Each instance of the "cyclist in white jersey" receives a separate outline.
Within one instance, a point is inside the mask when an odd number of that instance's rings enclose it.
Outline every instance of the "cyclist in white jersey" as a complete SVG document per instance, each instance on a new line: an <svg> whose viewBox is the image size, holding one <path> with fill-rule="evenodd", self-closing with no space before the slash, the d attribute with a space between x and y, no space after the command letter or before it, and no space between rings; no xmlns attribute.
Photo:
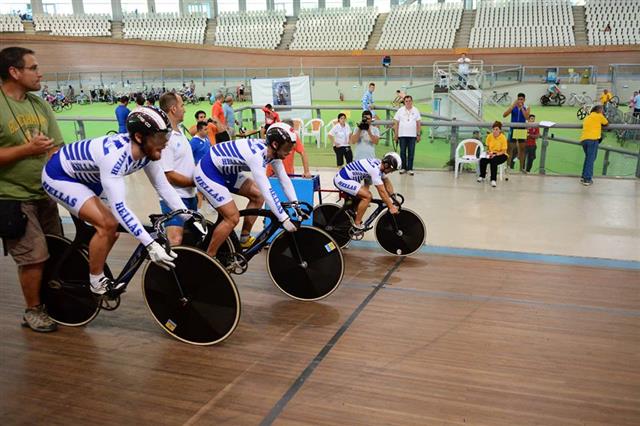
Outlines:
<svg viewBox="0 0 640 426"><path fill-rule="evenodd" d="M164 112L154 107L142 107L129 114L127 121L128 134L121 134L80 141L64 146L47 163L42 173L42 184L48 195L76 216L94 226L96 231L89 244L89 262L91 290L97 294L103 294L108 290L119 287L103 274L105 261L118 236L117 230L118 222L146 247L152 261L166 268L173 267L173 261L177 255L171 251L167 254L163 247L152 239L139 220L125 202L125 176L143 169L159 195L174 209L185 209L184 204L175 190L169 183L158 161L161 157L161 152L167 144L171 128L169 120ZM100 200L101 194L108 202L108 208Z"/></svg>
<svg viewBox="0 0 640 426"><path fill-rule="evenodd" d="M364 229L362 222L363 217L372 199L372 195L364 179L369 177L376 188L381 198L387 206L390 214L397 214L398 210L390 196L394 191L393 187L388 177L389 174L401 168L402 164L400 157L396 152L389 152L380 160L374 158L358 160L348 164L339 171L334 178L334 186L344 192L360 199L356 212L356 216L354 220L355 228L360 230Z"/></svg>
<svg viewBox="0 0 640 426"><path fill-rule="evenodd" d="M260 208L265 201L270 210L274 213L287 231L293 232L297 229L283 208L266 175L266 165L271 164L289 201L296 202L297 198L292 183L285 170L282 161L292 149L296 141L296 137L292 127L284 123L273 123L266 132L266 140L254 139L242 139L215 144L210 148L209 153L203 156L194 173L194 181L198 189L222 217L222 221L215 228L208 250L209 255L214 256L221 245L239 222L239 211L231 195L231 192L250 198L247 208ZM245 217L241 234L245 242L257 217ZM253 179L244 174L245 171L250 171Z"/></svg>

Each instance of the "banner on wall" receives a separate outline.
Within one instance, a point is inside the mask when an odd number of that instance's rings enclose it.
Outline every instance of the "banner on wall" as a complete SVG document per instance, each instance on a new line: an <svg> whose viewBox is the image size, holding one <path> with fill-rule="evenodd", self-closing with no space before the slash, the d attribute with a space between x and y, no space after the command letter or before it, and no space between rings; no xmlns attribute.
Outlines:
<svg viewBox="0 0 640 426"><path fill-rule="evenodd" d="M263 105L270 104L281 108L275 108L281 119L290 118L299 118L307 120L312 118L311 110L287 109L281 107L290 106L300 106L311 105L311 93L309 77L307 76L273 79L251 79L251 85L252 103L258 105ZM264 121L264 114L261 110L257 110L256 115L258 122Z"/></svg>

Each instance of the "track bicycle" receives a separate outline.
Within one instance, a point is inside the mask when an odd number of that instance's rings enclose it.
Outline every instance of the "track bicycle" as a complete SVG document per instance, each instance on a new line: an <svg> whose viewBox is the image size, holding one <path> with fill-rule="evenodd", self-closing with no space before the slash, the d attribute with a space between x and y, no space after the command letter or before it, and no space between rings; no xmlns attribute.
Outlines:
<svg viewBox="0 0 640 426"><path fill-rule="evenodd" d="M333 293L340 286L344 273L344 261L340 248L329 233L315 227L300 224L309 217L313 209L309 203L303 202L294 203L282 202L281 204L298 228L297 232L286 232L273 212L266 209L248 209L240 210L240 217L255 216L266 218L265 226L248 248L242 248L238 236L233 231L220 248L216 256L226 267L229 272L242 275L247 270L249 261L264 249L268 247L266 263L268 274L277 288L291 298L304 301L314 301L324 299ZM215 225L206 227L209 229L206 239L194 245L204 250L208 247ZM186 229L183 244L193 244L193 238Z"/></svg>
<svg viewBox="0 0 640 426"><path fill-rule="evenodd" d="M572 92L571 92L568 97L566 103L571 106L580 105L582 106L587 105L593 105L593 100L587 94L586 96L586 92L582 92L582 95L577 95L576 93Z"/></svg>
<svg viewBox="0 0 640 426"><path fill-rule="evenodd" d="M584 104L577 110L576 115L579 120L583 120L590 112L593 105L591 104Z"/></svg>
<svg viewBox="0 0 640 426"><path fill-rule="evenodd" d="M511 97L508 92L504 92L498 93L497 91L493 91L491 96L488 96L485 101L487 104L498 105L507 105L511 104L512 100Z"/></svg>
<svg viewBox="0 0 640 426"><path fill-rule="evenodd" d="M41 298L53 320L60 324L70 326L82 326L92 321L101 310L112 311L119 307L122 294L140 267L144 265L142 276L142 289L145 302L156 322L168 333L177 339L195 345L211 345L221 342L231 335L237 326L240 318L240 298L234 281L222 265L200 250L194 247L176 246L171 249L179 256L174 260L175 268L167 270L151 262L144 262L148 259L146 247L139 244L114 282L125 284L121 288L108 290L103 296L94 295L90 290L89 279L88 244L95 232L94 228L78 218L72 217L76 228L76 235L73 241L57 235L46 235L50 257L45 264L41 289ZM158 242L169 247L163 224L175 216L182 214L191 215L196 222L204 223L203 217L198 213L187 210L177 210L165 215L151 215L152 227L144 226ZM110 268L105 264L105 275L114 278ZM119 227L119 231L126 232L123 228Z"/></svg>
<svg viewBox="0 0 640 426"><path fill-rule="evenodd" d="M376 204L376 208L363 223L364 229L360 230L354 227L354 220L357 207L360 200L356 197L340 191L340 196L345 200L343 205L328 203L318 204L313 211L313 224L331 235L341 247L345 247L353 240L361 240L364 236L365 232L375 227L375 238L384 250L393 255L406 256L413 254L424 244L426 236L426 227L423 221L415 212L403 207L404 197L400 194L391 194L392 198L399 211L397 215L393 215L388 212L386 204L380 199L372 199L371 203Z"/></svg>

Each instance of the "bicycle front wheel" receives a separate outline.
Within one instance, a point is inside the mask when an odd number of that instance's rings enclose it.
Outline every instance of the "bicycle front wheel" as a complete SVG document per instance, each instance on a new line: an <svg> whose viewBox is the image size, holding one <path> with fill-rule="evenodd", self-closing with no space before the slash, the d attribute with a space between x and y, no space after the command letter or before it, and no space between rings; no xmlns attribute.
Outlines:
<svg viewBox="0 0 640 426"><path fill-rule="evenodd" d="M51 318L59 324L70 326L81 326L91 321L99 312L100 306L99 299L90 291L89 282L89 270L88 257L85 251L79 248L67 254L71 241L63 237L55 235L46 235L46 239L50 258L45 263L40 294L41 301L46 307Z"/></svg>
<svg viewBox="0 0 640 426"><path fill-rule="evenodd" d="M325 298L334 292L341 283L344 272L344 260L340 249L337 244L329 234L317 228L308 226L301 226L295 233L282 232L273 240L267 255L267 269L275 285L288 296L297 300L310 301L319 300Z"/></svg>
<svg viewBox="0 0 640 426"><path fill-rule="evenodd" d="M168 271L150 262L145 265L142 284L143 294L146 304L157 323L168 333L177 339L195 345L211 345L222 342L232 334L239 322L241 309L239 293L233 280L222 265L200 250L189 247L179 246L171 248L178 256L175 261L175 268Z"/></svg>
<svg viewBox="0 0 640 426"><path fill-rule="evenodd" d="M426 226L420 217L414 212L403 207L395 217L387 211L377 220L375 227L375 235L378 242L382 247L386 251L393 255L406 256L413 254L421 247L425 240L426 236Z"/></svg>
<svg viewBox="0 0 640 426"><path fill-rule="evenodd" d="M345 210L336 204L325 203L316 206L313 210L313 226L326 232L336 241L341 248L343 248L348 245L351 240L349 232L352 225L349 217Z"/></svg>

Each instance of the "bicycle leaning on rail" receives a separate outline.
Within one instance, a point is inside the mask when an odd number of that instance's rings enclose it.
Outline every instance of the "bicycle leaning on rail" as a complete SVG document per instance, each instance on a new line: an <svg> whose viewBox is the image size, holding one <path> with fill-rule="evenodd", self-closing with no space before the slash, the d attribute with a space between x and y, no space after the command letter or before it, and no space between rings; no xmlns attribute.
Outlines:
<svg viewBox="0 0 640 426"><path fill-rule="evenodd" d="M512 103L511 97L508 92L504 92L498 93L497 91L493 91L492 95L485 97L485 104L490 105L508 105Z"/></svg>
<svg viewBox="0 0 640 426"><path fill-rule="evenodd" d="M142 289L145 302L155 320L167 333L184 342L196 345L211 345L221 342L231 335L237 326L240 318L240 299L235 283L224 267L200 250L192 247L177 246L170 248L179 256L174 260L175 268L167 270L151 262L146 263L142 276ZM101 296L96 296L91 292L89 282L88 244L96 229L77 218L72 217L76 228L76 235L73 241L57 235L46 235L50 257L45 264L41 290L41 298L53 320L60 324L70 326L82 326L93 320L101 310L113 311L117 308L130 281L147 259L147 250L142 244L138 245L114 282L125 284L118 290L111 289ZM155 240L168 247L168 243L163 224L178 214L187 214L203 225L205 219L198 213L187 210L178 210L165 215L150 215L153 227L145 226ZM105 263L105 275L113 279L110 268ZM119 227L119 231L126 232L123 228Z"/></svg>
<svg viewBox="0 0 640 426"><path fill-rule="evenodd" d="M330 234L314 227L300 224L312 213L312 206L305 202L292 203L282 202L282 206L291 217L293 222L299 229L295 232L286 232L273 212L266 209L248 209L240 210L240 217L249 216L258 216L269 220L263 229L256 237L252 245L242 249L237 235L233 231L220 248L216 256L232 274L243 274L247 270L249 261L268 246L266 261L268 273L276 287L289 297L304 301L316 301L327 297L339 287L344 274L344 261L340 248ZM207 237L201 241L194 240L190 232L185 232L183 244L193 244L205 250L208 246L215 226L209 222Z"/></svg>
<svg viewBox="0 0 640 426"><path fill-rule="evenodd" d="M426 236L426 227L423 221L415 212L403 207L404 197L400 194L392 194L391 196L399 211L397 215L393 215L388 212L385 202L380 199L372 199L371 203L376 204L376 208L363 223L365 229L359 230L354 227L354 219L359 199L340 191L340 196L345 200L342 205L327 203L317 205L313 211L313 224L331 235L341 247L345 247L353 240L361 240L364 236L365 232L375 227L375 238L384 250L394 255L408 256L416 252L424 243Z"/></svg>

